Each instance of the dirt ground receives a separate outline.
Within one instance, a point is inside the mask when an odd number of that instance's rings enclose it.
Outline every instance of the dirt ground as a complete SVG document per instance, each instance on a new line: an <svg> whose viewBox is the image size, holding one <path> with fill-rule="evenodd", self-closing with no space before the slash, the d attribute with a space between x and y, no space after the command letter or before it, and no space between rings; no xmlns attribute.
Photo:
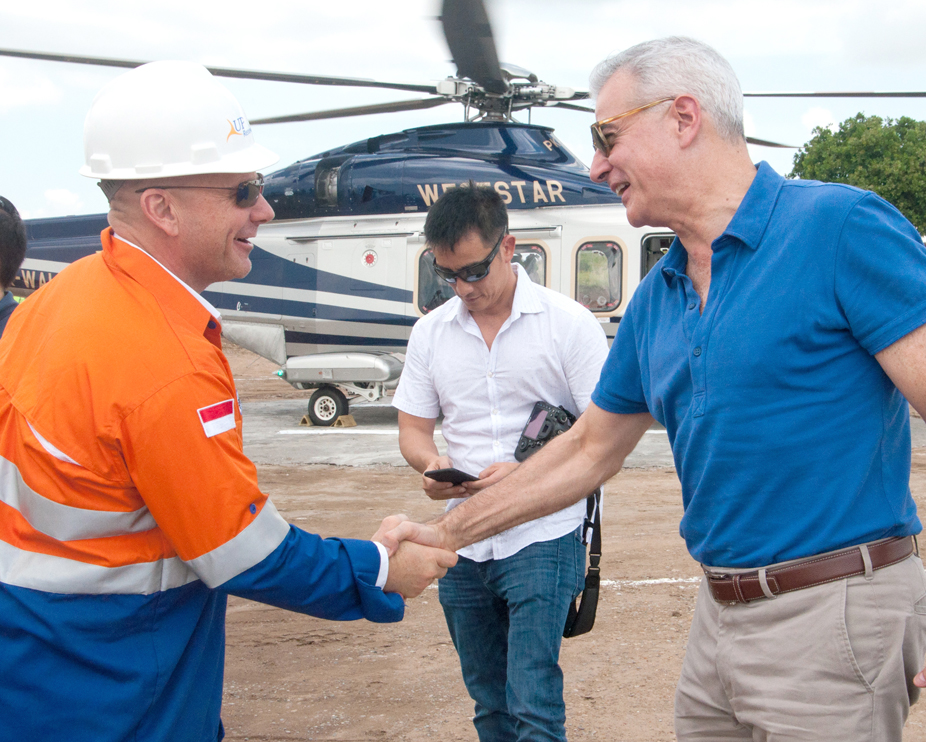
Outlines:
<svg viewBox="0 0 926 742"><path fill-rule="evenodd" d="M471 721L472 711L434 586L407 604L405 620L397 624L323 621L232 597L229 604L223 718L229 740L337 740L341 742L400 742L476 740ZM680 487L673 468L624 470L612 482L604 511L602 577L604 581L594 630L584 636L563 641L561 663L565 673L568 738L573 742L663 742L673 740L672 700L694 606L700 569L687 553L677 530L681 512ZM259 466L260 483L289 522L324 536L371 537L383 516L401 511L418 520L435 517L443 509L422 495L418 475L409 468L312 466L295 468ZM300 395L273 375L273 365L234 347L227 349L243 401ZM914 449L912 487L921 513L926 511L926 449ZM926 742L926 702L913 707L903 742Z"/></svg>

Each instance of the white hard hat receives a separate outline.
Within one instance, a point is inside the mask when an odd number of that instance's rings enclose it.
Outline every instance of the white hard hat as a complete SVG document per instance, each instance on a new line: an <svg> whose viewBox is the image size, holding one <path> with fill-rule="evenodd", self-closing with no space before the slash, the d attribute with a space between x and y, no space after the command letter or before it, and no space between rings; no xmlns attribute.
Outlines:
<svg viewBox="0 0 926 742"><path fill-rule="evenodd" d="M84 133L85 165L80 171L80 175L107 180L131 180L213 173L248 173L273 165L279 157L256 143L249 123L237 99L201 65L183 61L162 61L142 65L112 80L97 95L85 120Z"/></svg>

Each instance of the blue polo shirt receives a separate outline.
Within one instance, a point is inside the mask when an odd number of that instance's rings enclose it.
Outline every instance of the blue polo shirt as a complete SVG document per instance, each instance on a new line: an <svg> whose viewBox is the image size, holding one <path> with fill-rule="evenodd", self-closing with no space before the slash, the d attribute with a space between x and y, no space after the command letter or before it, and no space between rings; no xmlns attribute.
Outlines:
<svg viewBox="0 0 926 742"><path fill-rule="evenodd" d="M916 230L899 212L875 194L842 185L784 179L762 162L753 183L724 233L713 242L712 279L704 313L699 312L699 297L686 273L687 254L677 238L667 254L635 291L592 398L596 405L615 414L649 412L667 429L683 491L684 513L679 529L693 557L708 566L757 567L886 537L915 534L922 530L909 489L911 448L908 405L873 356L926 322L926 251Z"/></svg>

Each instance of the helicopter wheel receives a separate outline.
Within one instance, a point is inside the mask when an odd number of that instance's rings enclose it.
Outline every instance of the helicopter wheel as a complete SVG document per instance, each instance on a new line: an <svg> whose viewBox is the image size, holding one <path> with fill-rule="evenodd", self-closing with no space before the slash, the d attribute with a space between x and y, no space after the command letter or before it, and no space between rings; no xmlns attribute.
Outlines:
<svg viewBox="0 0 926 742"><path fill-rule="evenodd" d="M332 426L338 418L348 413L348 401L341 391L333 387L321 387L312 394L308 406L308 414L313 425L325 427Z"/></svg>

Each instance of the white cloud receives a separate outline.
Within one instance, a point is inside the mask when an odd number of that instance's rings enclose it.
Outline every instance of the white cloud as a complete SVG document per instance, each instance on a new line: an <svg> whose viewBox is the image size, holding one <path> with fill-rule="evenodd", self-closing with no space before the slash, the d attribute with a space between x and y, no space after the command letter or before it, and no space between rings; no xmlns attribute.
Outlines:
<svg viewBox="0 0 926 742"><path fill-rule="evenodd" d="M12 69L0 67L0 114L15 108L37 105L57 103L61 97L61 91L51 80L42 75L34 74L26 76L17 76Z"/></svg>
<svg viewBox="0 0 926 742"><path fill-rule="evenodd" d="M816 106L807 110L801 117L801 121L809 135L815 127L823 127L835 131L838 127L832 112L825 108Z"/></svg>
<svg viewBox="0 0 926 742"><path fill-rule="evenodd" d="M44 192L45 199L48 205L49 216L60 215L78 214L84 205L79 195L67 189L49 189Z"/></svg>

